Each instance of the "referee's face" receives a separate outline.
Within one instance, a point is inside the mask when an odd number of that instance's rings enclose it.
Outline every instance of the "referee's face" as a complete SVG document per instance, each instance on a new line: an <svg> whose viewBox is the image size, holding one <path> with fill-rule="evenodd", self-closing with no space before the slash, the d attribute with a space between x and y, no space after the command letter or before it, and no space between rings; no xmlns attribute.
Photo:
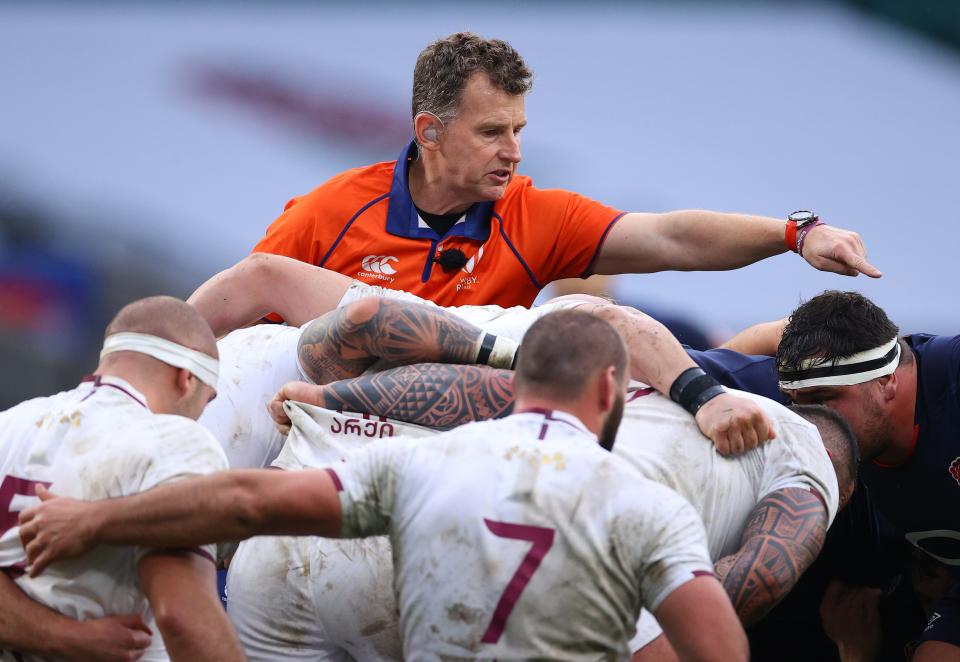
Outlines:
<svg viewBox="0 0 960 662"><path fill-rule="evenodd" d="M476 73L468 81L463 91L456 117L448 123L439 140L439 152L442 157L445 185L463 202L469 204L480 201L496 200L502 197L521 160L520 133L526 123L525 104L523 95L511 95L495 87L484 73Z"/></svg>

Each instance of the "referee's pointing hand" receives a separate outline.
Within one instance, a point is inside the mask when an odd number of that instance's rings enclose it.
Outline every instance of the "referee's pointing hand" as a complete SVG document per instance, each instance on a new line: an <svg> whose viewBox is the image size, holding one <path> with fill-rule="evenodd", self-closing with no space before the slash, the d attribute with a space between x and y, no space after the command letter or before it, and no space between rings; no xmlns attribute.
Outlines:
<svg viewBox="0 0 960 662"><path fill-rule="evenodd" d="M804 242L802 255L806 261L817 269L850 276L856 276L862 273L873 278L881 278L882 272L867 261L866 249L858 233L827 225L820 225L810 230Z"/></svg>

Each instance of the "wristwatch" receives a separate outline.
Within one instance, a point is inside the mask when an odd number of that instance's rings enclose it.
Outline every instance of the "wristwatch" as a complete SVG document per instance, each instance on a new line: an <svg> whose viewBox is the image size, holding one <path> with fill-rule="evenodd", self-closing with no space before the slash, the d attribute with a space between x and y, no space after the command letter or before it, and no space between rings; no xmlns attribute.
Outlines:
<svg viewBox="0 0 960 662"><path fill-rule="evenodd" d="M815 226L821 224L819 217L812 211L804 210L800 210L789 214L786 226L785 243L788 249L796 253L799 253L806 234Z"/></svg>

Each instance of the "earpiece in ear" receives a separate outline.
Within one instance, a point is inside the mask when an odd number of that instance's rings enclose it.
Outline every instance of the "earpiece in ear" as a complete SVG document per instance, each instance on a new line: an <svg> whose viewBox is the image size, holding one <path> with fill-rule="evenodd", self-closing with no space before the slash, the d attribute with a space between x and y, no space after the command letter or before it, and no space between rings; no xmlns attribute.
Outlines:
<svg viewBox="0 0 960 662"><path fill-rule="evenodd" d="M429 127L424 130L424 137L428 140L432 142L437 141L438 137L438 133L436 128L432 127Z"/></svg>

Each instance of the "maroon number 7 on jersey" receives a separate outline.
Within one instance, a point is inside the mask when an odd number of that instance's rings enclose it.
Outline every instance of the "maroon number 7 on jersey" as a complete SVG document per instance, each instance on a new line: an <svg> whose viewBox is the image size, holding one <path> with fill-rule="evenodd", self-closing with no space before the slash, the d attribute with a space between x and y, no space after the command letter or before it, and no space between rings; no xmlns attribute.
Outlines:
<svg viewBox="0 0 960 662"><path fill-rule="evenodd" d="M549 528L495 521L484 518L484 522L489 530L497 537L528 541L533 544L502 594L495 609L490 623L481 640L482 643L497 643L501 636L507 620L520 596L554 542L555 531Z"/></svg>
<svg viewBox="0 0 960 662"><path fill-rule="evenodd" d="M11 505L14 497L18 495L30 497L36 497L36 485L42 485L48 488L51 483L47 481L35 481L7 475L0 483L0 535L18 525L18 511L11 511Z"/></svg>

